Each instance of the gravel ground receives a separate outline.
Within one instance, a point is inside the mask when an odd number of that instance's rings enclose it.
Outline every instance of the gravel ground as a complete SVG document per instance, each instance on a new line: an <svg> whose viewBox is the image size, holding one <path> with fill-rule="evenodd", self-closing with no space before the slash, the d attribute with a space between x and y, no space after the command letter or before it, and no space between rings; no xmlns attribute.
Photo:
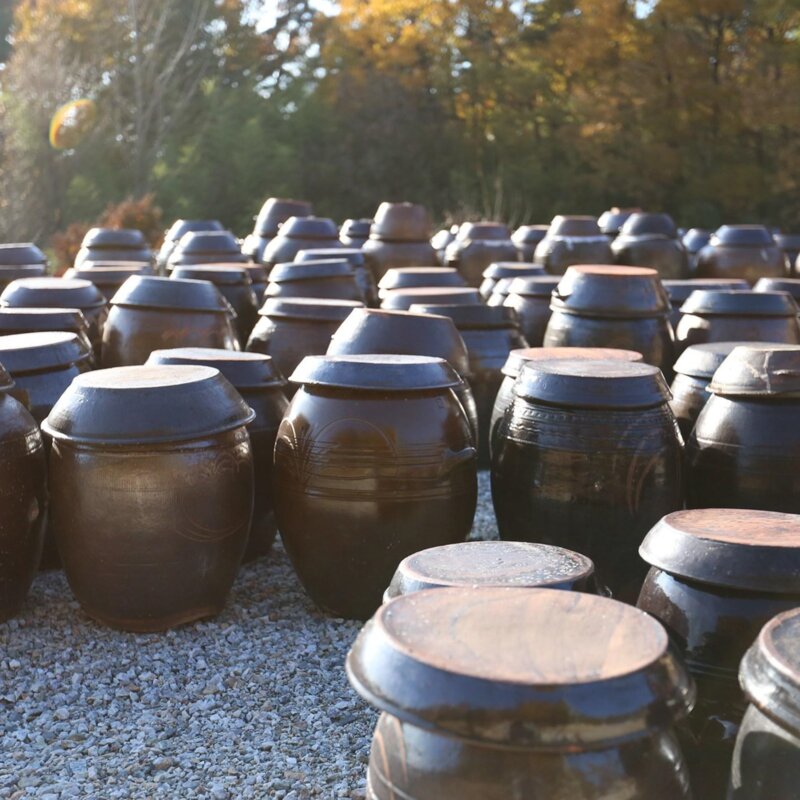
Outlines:
<svg viewBox="0 0 800 800"><path fill-rule="evenodd" d="M38 575L22 616L0 626L0 799L124 798L231 798L362 798L371 734L377 716L349 687L343 670L344 657L361 624L322 616L306 598L279 543L269 557L243 568L225 612L218 618L157 635L122 634L100 626L83 615L60 572ZM486 473L481 473L479 503L472 538L497 538Z"/></svg>

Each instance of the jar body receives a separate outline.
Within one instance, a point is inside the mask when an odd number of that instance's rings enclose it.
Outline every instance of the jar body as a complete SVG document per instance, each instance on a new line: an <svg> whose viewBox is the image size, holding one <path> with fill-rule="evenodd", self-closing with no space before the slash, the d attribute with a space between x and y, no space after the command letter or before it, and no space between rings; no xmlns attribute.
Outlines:
<svg viewBox="0 0 800 800"><path fill-rule="evenodd" d="M466 281L467 286L480 287L483 281L482 274L489 265L495 262L518 261L517 249L510 240L469 240L453 242L447 248L445 254L446 266L456 268Z"/></svg>
<svg viewBox="0 0 800 800"><path fill-rule="evenodd" d="M564 274L569 266L588 264L613 264L613 256L610 244L604 235L595 237L567 237L556 239L545 238L538 244L534 253L533 263L543 265L549 274L558 275Z"/></svg>
<svg viewBox="0 0 800 800"><path fill-rule="evenodd" d="M464 541L470 530L476 505L477 484L475 458L469 427L461 405L449 389L408 393L303 387L295 396L280 426L275 449L275 510L281 536L300 579L312 599L325 610L349 618L367 618L376 610L400 560L427 547Z"/></svg>
<svg viewBox="0 0 800 800"><path fill-rule="evenodd" d="M793 344L800 344L800 324L797 317L736 316L716 315L683 314L676 328L676 343L681 351L691 345L713 342L732 341L757 341Z"/></svg>
<svg viewBox="0 0 800 800"><path fill-rule="evenodd" d="M549 296L531 296L509 295L503 305L516 309L522 334L531 347L542 347L546 330L551 314Z"/></svg>
<svg viewBox="0 0 800 800"><path fill-rule="evenodd" d="M699 251L696 261L696 278L742 278L752 285L761 277L782 277L785 273L785 263L783 253L777 246L753 247L707 245Z"/></svg>
<svg viewBox="0 0 800 800"><path fill-rule="evenodd" d="M637 266L655 269L662 279L683 279L689 277L689 265L687 253L681 242L675 239L659 238L644 238L637 240L630 237L626 237L613 243L612 248L614 255L615 263L620 265Z"/></svg>
<svg viewBox="0 0 800 800"><path fill-rule="evenodd" d="M438 262L435 250L427 240L419 241L387 241L369 238L362 247L366 264L370 269L376 282L380 280L388 269L418 266L437 266Z"/></svg>
<svg viewBox="0 0 800 800"><path fill-rule="evenodd" d="M253 506L253 462L248 432L242 427L204 440L160 445L151 444L132 447L90 446L54 439L50 456L52 518L65 571L72 591L88 615L112 627L139 632L156 631L219 613L223 608L246 547Z"/></svg>
<svg viewBox="0 0 800 800"><path fill-rule="evenodd" d="M708 379L681 374L676 374L671 385L672 398L669 404L676 418L684 440L687 441L699 415L706 403L711 396L706 390L709 383Z"/></svg>

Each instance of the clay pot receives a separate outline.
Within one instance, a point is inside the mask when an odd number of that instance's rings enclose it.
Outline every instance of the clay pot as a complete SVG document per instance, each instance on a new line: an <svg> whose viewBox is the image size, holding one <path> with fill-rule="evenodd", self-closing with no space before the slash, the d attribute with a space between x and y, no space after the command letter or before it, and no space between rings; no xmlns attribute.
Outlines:
<svg viewBox="0 0 800 800"><path fill-rule="evenodd" d="M577 264L611 264L613 260L610 244L606 236L602 234L594 217L582 216L565 216L559 215L554 218L544 239L537 245L534 255L534 263L541 264L549 274L562 275L569 266Z"/></svg>
<svg viewBox="0 0 800 800"><path fill-rule="evenodd" d="M243 349L250 334L257 321L259 305L252 284L249 273L243 266L214 264L198 266L179 266L174 268L171 274L172 279L204 280L213 283L220 293L228 302L236 315L235 324L238 340Z"/></svg>
<svg viewBox="0 0 800 800"><path fill-rule="evenodd" d="M612 242L619 234L621 229L625 223L632 215L641 211L639 208L622 208L614 207L601 214L597 221L598 226L603 234Z"/></svg>
<svg viewBox="0 0 800 800"><path fill-rule="evenodd" d="M336 249L327 249L323 248L304 250L299 251L295 257L295 262L301 262L324 260L347 260L355 274L356 282L362 295L361 299L368 305L375 307L378 303L378 291L371 270L367 267L364 255L360 249L343 247Z"/></svg>
<svg viewBox="0 0 800 800"><path fill-rule="evenodd" d="M541 346L551 314L550 305L552 293L557 286L560 279L554 276L540 276L542 277L520 278L514 279L508 288L508 294L504 301L503 305L512 308L518 315L520 327L524 338L533 347Z"/></svg>
<svg viewBox="0 0 800 800"><path fill-rule="evenodd" d="M93 263L90 268L71 268L65 271L63 278L70 279L87 280L95 285L108 303L121 285L133 275L153 274L152 266L145 264L127 264L122 266L123 262L117 262L120 266L102 266Z"/></svg>
<svg viewBox="0 0 800 800"><path fill-rule="evenodd" d="M688 505L693 508L751 508L800 513L800 494L797 483L800 472L800 347L768 344L736 347L717 370L708 388L711 395L699 416L687 444L687 462L689 470Z"/></svg>
<svg viewBox="0 0 800 800"><path fill-rule="evenodd" d="M679 350L694 344L723 341L759 341L795 344L800 342L800 324L797 317L798 306L787 292L754 292L707 290L697 290L691 294L681 307L681 318L676 328L676 343Z"/></svg>
<svg viewBox="0 0 800 800"><path fill-rule="evenodd" d="M42 438L37 424L25 407L11 395L14 383L8 373L0 365L0 482L5 500L0 506L0 551L4 555L0 561L0 623L14 617L21 609L38 566L42 548L47 501L46 480L46 462Z"/></svg>
<svg viewBox="0 0 800 800"><path fill-rule="evenodd" d="M262 257L262 261L268 268L280 263L292 262L301 250L317 249L321 248L330 249L337 249L342 247L338 237L338 230L333 220L328 218L309 216L298 217L294 216L286 220L281 226L277 234L269 243L264 250Z"/></svg>
<svg viewBox="0 0 800 800"><path fill-rule="evenodd" d="M136 229L117 229L96 227L89 230L83 238L81 247L76 256L73 266L77 268L86 266L93 262L138 262L151 264L153 260L153 254L142 232Z"/></svg>
<svg viewBox="0 0 800 800"><path fill-rule="evenodd" d="M684 667L670 651L663 627L643 613L614 600L577 592L478 586L429 589L396 598L380 608L358 637L346 660L348 678L358 693L382 712L373 737L366 793L371 800L508 800L512 798L547 798L551 800L604 800L624 797L633 800L675 800L691 797L686 767L672 726L690 710L695 692Z"/></svg>
<svg viewBox="0 0 800 800"><path fill-rule="evenodd" d="M485 301L489 299L499 281L508 278L543 276L546 274L542 266L528 263L510 262L496 262L489 265L483 273L483 280L479 288L481 296Z"/></svg>
<svg viewBox="0 0 800 800"><path fill-rule="evenodd" d="M101 362L104 367L144 364L152 351L176 346L239 349L230 305L210 281L183 280L146 276L133 276L127 280L114 296L104 331Z"/></svg>
<svg viewBox="0 0 800 800"><path fill-rule="evenodd" d="M408 556L400 564L384 594L384 602L406 594L433 588L480 586L530 588L546 588L597 593L598 589L594 574L594 566L589 558L563 548L524 542L492 541L472 541L430 548Z"/></svg>
<svg viewBox="0 0 800 800"><path fill-rule="evenodd" d="M77 309L39 308L20 308L0 307L0 336L25 333L48 331L57 331L68 332L76 334L86 350L91 354L91 363L95 363L91 343L89 336L89 325L83 313Z"/></svg>
<svg viewBox="0 0 800 800"><path fill-rule="evenodd" d="M661 372L651 365L614 360L533 360L525 364L513 388L514 399L498 430L492 468L492 495L501 538L554 544L575 550L593 559L600 582L617 598L630 602L636 598L646 571L638 556L638 547L647 532L666 513L684 507L682 440L668 403L669 390Z"/></svg>
<svg viewBox="0 0 800 800"><path fill-rule="evenodd" d="M309 202L278 198L270 198L263 203L255 222L253 232L246 237L242 245L242 252L249 260L258 264L262 263L263 253L270 241L277 236L280 226L291 217L303 218L312 215L312 206Z"/></svg>
<svg viewBox="0 0 800 800"><path fill-rule="evenodd" d="M272 268L265 296L266 298L281 297L302 297L336 299L361 301L363 296L356 282L353 270L346 260L324 260L320 261L291 262L276 265Z"/></svg>
<svg viewBox="0 0 800 800"><path fill-rule="evenodd" d="M188 266L213 263L246 263L248 259L241 251L238 241L230 231L190 231L183 235L173 250L167 262L167 271L171 271L178 266Z"/></svg>
<svg viewBox="0 0 800 800"><path fill-rule="evenodd" d="M728 797L732 800L770 800L792 797L800 780L800 717L797 712L800 695L800 671L798 667L797 644L800 639L800 608L780 614L765 625L755 642L746 653L740 668L740 682L750 703L737 737L733 759Z"/></svg>
<svg viewBox="0 0 800 800"><path fill-rule="evenodd" d="M289 403L284 392L286 381L276 368L270 356L253 353L205 348L178 348L152 352L147 365L203 365L217 369L232 385L255 414L255 418L247 426L251 444L254 472L254 500L253 515L244 560L249 561L267 554L271 549L277 530L273 509L273 452L278 428Z"/></svg>
<svg viewBox="0 0 800 800"><path fill-rule="evenodd" d="M658 213L634 213L626 221L611 246L615 262L623 265L648 267L656 270L662 278L680 279L689 277L689 264L686 250L678 236L677 229L670 215Z"/></svg>
<svg viewBox="0 0 800 800"><path fill-rule="evenodd" d="M362 247L366 259L376 281L380 280L389 268L413 266L435 266L438 262L436 253L429 240L430 234L430 219L426 207L409 203L393 203L383 202L379 207L375 215L369 238Z"/></svg>
<svg viewBox="0 0 800 800"><path fill-rule="evenodd" d="M92 618L116 628L139 632L158 631L219 613L224 605L246 547L253 507L253 460L246 426L256 416L218 370L197 366L150 366L101 370L79 376L56 404L42 427L53 439L49 462L52 518L68 582L84 611Z"/></svg>
<svg viewBox="0 0 800 800"><path fill-rule="evenodd" d="M773 238L778 247L783 251L785 259L785 272L787 275L796 274L794 270L794 265L800 255L800 234L782 233L774 233Z"/></svg>
<svg viewBox="0 0 800 800"><path fill-rule="evenodd" d="M519 261L532 263L535 250L540 241L545 237L549 227L548 225L523 225L516 229L512 235L511 238L516 248Z"/></svg>
<svg viewBox="0 0 800 800"><path fill-rule="evenodd" d="M362 303L355 301L308 298L269 298L259 312L260 318L253 330L246 346L248 351L270 355L282 375L291 375L303 358L309 355L321 355L326 352L335 331L354 309L363 307ZM287 396L291 397L296 389L290 384L286 389Z"/></svg>
<svg viewBox="0 0 800 800"><path fill-rule="evenodd" d="M681 316L681 307L694 290L708 290L749 291L750 287L747 282L739 279L713 279L705 280L690 279L686 280L663 280L662 284L668 294L671 306L670 317L670 323L675 331Z"/></svg>
<svg viewBox="0 0 800 800"><path fill-rule="evenodd" d="M663 623L697 683L698 703L681 733L691 772L695 797L711 800L724 797L734 740L746 703L737 683L738 662L764 623L776 613L800 605L800 524L797 517L760 511L711 509L677 512L667 516L647 535L640 550L642 558L651 566L637 605Z"/></svg>
<svg viewBox="0 0 800 800"><path fill-rule="evenodd" d="M691 228L682 236L682 241L687 253L690 274L694 274L696 271L697 254L709 243L711 236L711 232L700 228Z"/></svg>
<svg viewBox="0 0 800 800"><path fill-rule="evenodd" d="M666 375L671 371L674 355L674 335L668 320L669 300L654 269L618 266L576 266L569 269L552 294L551 315L543 341L544 347L607 347L633 350L642 354L645 362L660 367Z"/></svg>
<svg viewBox="0 0 800 800"><path fill-rule="evenodd" d="M511 350L528 346L520 332L517 317L513 309L478 305L427 305L413 305L410 310L417 313L440 314L451 318L466 344L469 356L470 384L474 397L478 416L478 468L488 469L491 464L489 445L489 430L492 411L497 392L503 379L502 370Z"/></svg>
<svg viewBox="0 0 800 800"><path fill-rule="evenodd" d="M791 295L796 303L800 303L800 279L796 278L760 278L753 287L753 291L758 293L771 292L785 292Z"/></svg>
<svg viewBox="0 0 800 800"><path fill-rule="evenodd" d="M481 299L477 289L471 287L445 286L433 286L390 290L386 292L381 302L381 307L390 310L408 310L413 304L448 304L469 305L480 304Z"/></svg>
<svg viewBox="0 0 800 800"><path fill-rule="evenodd" d="M27 243L6 243L0 244L0 267L10 267L41 266L46 268L47 264L47 259L43 251L34 244L29 242Z"/></svg>
<svg viewBox="0 0 800 800"><path fill-rule="evenodd" d="M481 285L483 272L491 263L517 260L517 248L511 240L511 233L507 226L501 223L493 222L468 223L461 225L454 241L447 246L445 253L445 262L446 266L458 269L464 277L468 285L476 287Z"/></svg>
<svg viewBox="0 0 800 800"><path fill-rule="evenodd" d="M361 218L363 219L346 219L340 228L339 235L340 241L345 247L352 248L361 248L369 237L371 227L373 219Z"/></svg>
<svg viewBox="0 0 800 800"><path fill-rule="evenodd" d="M412 288L445 287L462 287L466 285L463 277L456 269L441 267L408 267L406 268L394 268L387 271L381 279L378 285L380 300L384 299L390 291Z"/></svg>
<svg viewBox="0 0 800 800"><path fill-rule="evenodd" d="M168 261L179 240L188 232L211 231L224 231L224 226L217 220L207 220L177 219L165 234L163 243L156 257L156 264L159 272L163 274L166 270Z"/></svg>
<svg viewBox="0 0 800 800"><path fill-rule="evenodd" d="M447 246L454 241L457 233L460 226L454 224L449 228L445 228L438 231L430 238L430 243L436 254L437 263L443 266L445 263L445 254Z"/></svg>
<svg viewBox="0 0 800 800"><path fill-rule="evenodd" d="M778 247L768 229L759 225L725 225L716 230L707 245L701 249L696 258L696 273L698 278L742 278L752 285L759 277L782 277L785 273L785 258L782 250Z"/></svg>
<svg viewBox="0 0 800 800"><path fill-rule="evenodd" d="M476 456L466 418L452 390L462 379L443 359L396 355L363 356L307 357L289 379L300 385L281 424L275 448L275 510L281 537L301 581L314 602L327 612L347 618L366 618L380 605L382 595L401 559L426 547L463 541L471 529L477 494Z"/></svg>

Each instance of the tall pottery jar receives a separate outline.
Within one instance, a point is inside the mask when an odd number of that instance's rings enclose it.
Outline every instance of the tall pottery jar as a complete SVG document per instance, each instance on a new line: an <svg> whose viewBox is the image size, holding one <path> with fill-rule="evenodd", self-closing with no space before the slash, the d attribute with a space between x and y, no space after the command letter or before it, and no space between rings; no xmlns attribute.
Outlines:
<svg viewBox="0 0 800 800"><path fill-rule="evenodd" d="M785 273L785 258L783 252L778 246L767 228L760 225L726 225L719 228L711 237L708 244L699 251L696 258L696 274L698 278L740 278L745 280L751 285L761 277L782 277Z"/></svg>
<svg viewBox="0 0 800 800"><path fill-rule="evenodd" d="M662 278L682 279L689 277L689 264L686 250L680 239L674 222L669 215L661 213L634 213L623 224L617 237L612 244L615 263L632 266L648 267L656 270Z"/></svg>
<svg viewBox="0 0 800 800"><path fill-rule="evenodd" d="M533 259L534 263L542 265L549 274L562 275L569 266L577 264L608 264L613 262L610 244L606 236L602 234L594 217L582 216L565 216L559 215L554 218L545 237L537 245Z"/></svg>
<svg viewBox="0 0 800 800"><path fill-rule="evenodd" d="M394 267L421 266L434 266L439 263L436 253L430 241L430 217L426 207L416 204L383 202L378 208L371 229L369 238L362 247L366 259L376 281L380 280L387 270Z"/></svg>
<svg viewBox="0 0 800 800"><path fill-rule="evenodd" d="M454 241L448 245L445 254L445 266L456 268L464 277L468 285L477 287L481 285L483 271L492 263L517 260L517 249L511 239L511 233L507 226L501 223L493 222L470 223L461 225Z"/></svg>

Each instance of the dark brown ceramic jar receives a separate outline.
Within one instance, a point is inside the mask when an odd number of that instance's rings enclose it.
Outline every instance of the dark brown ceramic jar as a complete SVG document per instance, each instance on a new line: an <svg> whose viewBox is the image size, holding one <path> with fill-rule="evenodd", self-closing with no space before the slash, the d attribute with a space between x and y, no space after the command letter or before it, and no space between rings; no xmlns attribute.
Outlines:
<svg viewBox="0 0 800 800"><path fill-rule="evenodd" d="M239 243L235 236L229 231L225 230L219 231L189 231L178 241L167 262L167 270L170 271L178 266L188 266L212 263L246 263L248 259L241 251Z"/></svg>
<svg viewBox="0 0 800 800"><path fill-rule="evenodd" d="M624 223L618 236L611 245L615 263L623 265L648 267L656 270L662 278L680 279L689 277L689 265L686 250L678 236L677 228L669 215L661 213L634 213Z"/></svg>
<svg viewBox="0 0 800 800"><path fill-rule="evenodd" d="M384 299L388 292L400 289L439 287L462 287L466 285L463 277L456 269L443 267L407 267L389 269L381 279L378 285L380 300Z"/></svg>
<svg viewBox="0 0 800 800"><path fill-rule="evenodd" d="M165 234L163 243L156 257L156 263L159 273L163 274L166 270L169 258L181 238L188 232L207 231L224 231L223 225L217 220L177 219Z"/></svg>
<svg viewBox="0 0 800 800"><path fill-rule="evenodd" d="M295 257L296 262L301 262L324 260L347 260L355 274L355 279L360 291L362 300L368 305L373 307L378 305L378 290L371 271L367 265L362 250L350 247L341 247L337 249L318 248L299 251Z"/></svg>
<svg viewBox="0 0 800 800"><path fill-rule="evenodd" d="M144 364L152 351L172 347L210 347L234 350L239 348L229 304L210 281L182 280L145 276L134 276L127 280L112 299L111 308L104 331L101 362L104 367Z"/></svg>
<svg viewBox="0 0 800 800"><path fill-rule="evenodd" d="M470 286L480 287L484 270L492 263L517 260L517 249L511 239L511 233L507 226L501 223L493 222L468 223L461 225L454 241L447 246L445 253L445 262L446 266L458 269Z"/></svg>
<svg viewBox="0 0 800 800"><path fill-rule="evenodd" d="M800 255L800 234L794 233L773 233L773 239L784 254L785 260L785 274L789 275L795 274L794 265Z"/></svg>
<svg viewBox="0 0 800 800"><path fill-rule="evenodd" d="M235 313L235 325L240 345L244 347L251 332L257 321L259 305L252 284L249 273L243 266L210 264L193 266L177 266L172 271L171 278L176 279L202 280L211 282L228 302Z"/></svg>
<svg viewBox="0 0 800 800"><path fill-rule="evenodd" d="M716 371L708 389L711 394L699 416L687 444L687 459L689 472L688 507L756 508L800 514L800 346L752 344L735 348Z"/></svg>
<svg viewBox="0 0 800 800"><path fill-rule="evenodd" d="M362 308L363 304L357 301L331 300L312 298L269 298L259 312L260 318L253 330L247 344L246 350L271 355L281 375L291 375L304 357L311 355L322 355L327 351L333 334L341 324L355 308ZM290 398L295 391L291 384L285 390Z"/></svg>
<svg viewBox="0 0 800 800"><path fill-rule="evenodd" d="M668 294L671 306L670 317L670 323L675 331L681 317L681 306L695 290L749 291L750 287L746 281L739 279L711 279L707 280L690 279L686 280L663 280L662 284Z"/></svg>
<svg viewBox="0 0 800 800"><path fill-rule="evenodd" d="M796 278L760 278L753 287L753 291L758 293L771 292L785 292L791 295L796 303L800 303L800 279Z"/></svg>
<svg viewBox="0 0 800 800"><path fill-rule="evenodd" d="M246 237L242 246L242 251L248 259L256 263L261 263L264 250L269 243L278 233L280 226L291 217L306 217L312 215L312 206L309 202L278 198L270 198L263 203L255 222L253 232Z"/></svg>
<svg viewBox="0 0 800 800"><path fill-rule="evenodd" d="M437 263L442 266L445 264L445 254L447 246L454 240L460 226L455 224L448 228L443 228L436 232L430 239L430 243L435 252Z"/></svg>
<svg viewBox="0 0 800 800"><path fill-rule="evenodd" d="M278 428L288 405L285 391L286 381L276 368L270 356L254 353L204 348L178 348L152 352L147 365L203 365L217 369L232 385L255 414L255 418L247 425L251 445L254 471L254 504L252 521L244 560L248 561L267 554L271 548L277 531L273 508L273 453Z"/></svg>
<svg viewBox="0 0 800 800"><path fill-rule="evenodd" d="M369 237L371 226L374 220L365 218L359 219L349 219L345 220L340 228L339 235L340 241L346 248L356 248L360 249Z"/></svg>
<svg viewBox="0 0 800 800"><path fill-rule="evenodd" d="M282 297L305 297L362 301L363 295L356 282L354 271L346 260L323 260L317 261L293 262L277 264L271 269L265 298Z"/></svg>
<svg viewBox="0 0 800 800"><path fill-rule="evenodd" d="M462 379L443 359L395 355L306 357L290 379L300 385L280 426L275 449L275 511L282 540L302 582L314 602L329 613L349 618L366 618L380 605L383 592L402 558L428 546L464 541L471 528L477 497L476 455L466 417L452 390Z"/></svg>
<svg viewBox="0 0 800 800"><path fill-rule="evenodd" d="M545 347L571 346L627 349L642 353L645 362L659 367L666 375L671 371L674 355L674 335L668 320L669 300L655 270L634 266L571 266L551 296L551 316L542 342Z"/></svg>
<svg viewBox="0 0 800 800"><path fill-rule="evenodd" d="M89 325L83 313L77 309L39 308L20 308L0 307L0 336L15 334L48 331L62 331L76 334L88 352L92 353L92 364L94 361L91 342L89 338Z"/></svg>
<svg viewBox="0 0 800 800"><path fill-rule="evenodd" d="M668 405L669 391L661 372L651 365L614 360L561 360L528 361L523 367L513 389L513 402L498 430L492 468L492 495L501 538L539 542L566 547L593 558L601 584L608 587L614 596L629 602L635 601L646 570L638 555L638 548L647 531L666 513L684 507L682 438Z"/></svg>
<svg viewBox="0 0 800 800"><path fill-rule="evenodd" d="M548 225L523 225L516 229L511 237L517 251L519 261L531 263L533 260L535 250L540 241L545 237L549 227Z"/></svg>
<svg viewBox="0 0 800 800"><path fill-rule="evenodd" d="M511 278L520 278L546 275L544 269L541 265L534 265L529 263L509 262L496 262L489 265L483 273L483 280L479 288L479 292L484 300L488 300L500 280Z"/></svg>
<svg viewBox="0 0 800 800"><path fill-rule="evenodd" d="M800 605L800 519L792 515L715 508L672 513L659 522L647 536L639 553L651 567L637 605L663 623L697 683L698 703L682 733L685 753L690 766L695 797L711 800L724 797L734 740L746 703L737 683L737 670L742 656L764 623L776 613Z"/></svg>
<svg viewBox="0 0 800 800"><path fill-rule="evenodd" d="M77 377L53 409L42 427L53 439L49 462L52 516L67 579L83 610L96 620L121 629L142 632L162 630L221 612L245 551L253 506L253 464L247 426L255 415L219 371L200 366L136 367L94 371Z"/></svg>
<svg viewBox="0 0 800 800"><path fill-rule="evenodd" d="M550 306L552 293L558 285L560 278L553 276L537 276L529 278L520 278L514 279L509 287L509 292L502 305L512 308L517 313L521 330L524 337L531 346L538 347L542 345L545 333L551 314Z"/></svg>
<svg viewBox="0 0 800 800"><path fill-rule="evenodd" d="M784 254L775 242L767 228L759 225L725 225L714 232L706 246L701 249L696 258L696 273L698 278L742 278L752 285L759 277L782 277L785 273L785 263Z"/></svg>
<svg viewBox="0 0 800 800"><path fill-rule="evenodd" d="M71 268L65 271L63 278L70 279L86 280L94 284L108 303L128 277L135 275L153 274L152 267L148 264L143 263L137 264L124 264L124 262L115 262L121 266L107 266L94 263L84 268Z"/></svg>
<svg viewBox="0 0 800 800"><path fill-rule="evenodd" d="M81 247L75 259L73 266L77 268L84 267L93 262L139 262L151 264L153 260L153 254L142 232L136 229L117 229L96 227L89 230L84 237Z"/></svg>
<svg viewBox="0 0 800 800"><path fill-rule="evenodd" d="M384 594L384 603L399 596L434 588L484 586L526 588L546 588L597 593L598 589L591 560L585 556L563 548L534 543L502 541L471 541L429 548L406 557L400 564Z"/></svg>
<svg viewBox="0 0 800 800"><path fill-rule="evenodd" d="M301 250L317 249L321 248L330 249L338 249L342 247L338 237L338 230L333 220L323 217L306 216L302 217L291 217L282 224L276 236L269 243L264 250L261 261L269 268L276 264L291 262Z"/></svg>
<svg viewBox="0 0 800 800"><path fill-rule="evenodd" d="M598 219L598 226L605 237L612 241L619 235L621 229L625 223L633 214L642 211L638 208L624 208L614 207L602 213Z"/></svg>
<svg viewBox="0 0 800 800"><path fill-rule="evenodd" d="M569 266L577 264L611 264L613 260L610 243L600 230L594 217L582 216L559 216L554 218L544 239L537 245L534 255L534 263L541 264L549 274L562 275Z"/></svg>
<svg viewBox="0 0 800 800"><path fill-rule="evenodd" d="M47 500L46 481L46 462L43 444L38 425L27 410L9 393L15 385L8 373L0 365L0 497L0 553L0 622L10 619L18 613L26 597L39 563L42 549Z"/></svg>
<svg viewBox="0 0 800 800"><path fill-rule="evenodd" d="M700 251L704 247L709 243L711 236L711 232L700 228L691 228L686 232L682 238L682 242L687 252L690 274L695 274L697 263L697 257Z"/></svg>
<svg viewBox="0 0 800 800"><path fill-rule="evenodd" d="M430 218L427 210L424 206L408 203L395 203L383 202L379 207L375 215L369 238L362 247L366 259L376 281L379 281L389 268L416 266L434 266L439 262L434 249L429 240L430 234Z"/></svg>
<svg viewBox="0 0 800 800"><path fill-rule="evenodd" d="M386 292L381 302L381 308L389 310L409 310L412 305L420 304L476 305L481 303L481 299L477 289L471 287L447 286L449 287L433 286L390 290Z"/></svg>
<svg viewBox="0 0 800 800"><path fill-rule="evenodd" d="M550 800L678 800L691 798L686 769L673 727L691 708L695 690L683 666L670 650L664 628L645 614L611 599L578 592L477 586L429 589L396 598L382 607L361 632L346 660L349 680L360 695L383 712L374 733L367 782L368 800L509 800L513 798L546 798Z"/></svg>
<svg viewBox="0 0 800 800"><path fill-rule="evenodd" d="M800 608L781 613L766 624L744 657L740 669L740 682L749 702L735 745L728 798L732 800L774 800L795 797L800 780L800 666Z"/></svg>

